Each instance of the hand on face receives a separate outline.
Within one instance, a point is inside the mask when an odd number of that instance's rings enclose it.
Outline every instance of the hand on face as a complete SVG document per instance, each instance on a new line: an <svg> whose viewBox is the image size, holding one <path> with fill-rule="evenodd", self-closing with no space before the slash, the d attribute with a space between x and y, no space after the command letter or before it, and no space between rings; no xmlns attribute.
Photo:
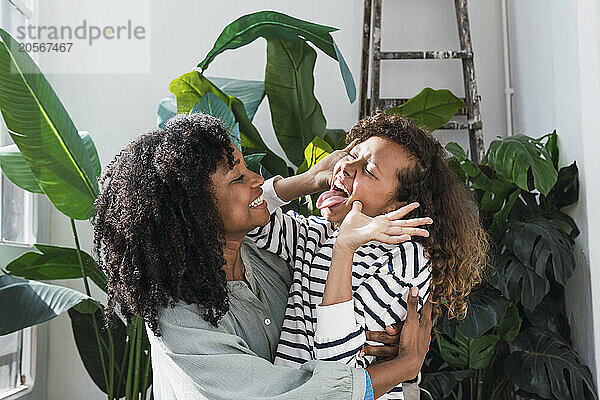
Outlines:
<svg viewBox="0 0 600 400"><path fill-rule="evenodd" d="M418 203L412 203L392 212L374 217L370 217L362 213L362 203L356 200L352 205L352 209L346 216L341 225L337 240L335 245L339 248L353 252L362 245L372 240L390 244L395 244L410 240L411 236L421 236L425 237L429 236L429 231L416 227L432 223L431 218L417 218L404 220L403 217L419 206Z"/></svg>
<svg viewBox="0 0 600 400"><path fill-rule="evenodd" d="M358 138L341 150L337 150L328 155L311 168L308 172L312 177L315 182L315 188L319 191L329 189L332 184L332 178L334 175L333 171L338 161L345 157L347 157L352 148L357 144Z"/></svg>

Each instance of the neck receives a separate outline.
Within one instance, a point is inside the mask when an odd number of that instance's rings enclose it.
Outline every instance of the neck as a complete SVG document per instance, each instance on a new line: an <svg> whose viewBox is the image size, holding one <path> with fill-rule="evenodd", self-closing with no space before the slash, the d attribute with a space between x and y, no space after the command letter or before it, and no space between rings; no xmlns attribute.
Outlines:
<svg viewBox="0 0 600 400"><path fill-rule="evenodd" d="M223 252L226 263L222 269L226 272L226 281L231 281L244 280L244 276L245 268L241 258L241 246L243 237L231 237L227 236Z"/></svg>

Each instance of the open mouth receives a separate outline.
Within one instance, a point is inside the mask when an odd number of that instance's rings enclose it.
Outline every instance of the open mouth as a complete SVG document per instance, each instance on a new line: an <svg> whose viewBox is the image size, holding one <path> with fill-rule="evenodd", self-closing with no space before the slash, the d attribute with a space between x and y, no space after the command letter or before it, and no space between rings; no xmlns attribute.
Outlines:
<svg viewBox="0 0 600 400"><path fill-rule="evenodd" d="M318 209L328 208L344 203L348 200L349 196L348 190L340 179L336 178L333 183L331 189L321 194L318 199L316 205Z"/></svg>
<svg viewBox="0 0 600 400"><path fill-rule="evenodd" d="M262 194L250 203L249 208L253 209L262 208L266 207L266 202L265 202Z"/></svg>

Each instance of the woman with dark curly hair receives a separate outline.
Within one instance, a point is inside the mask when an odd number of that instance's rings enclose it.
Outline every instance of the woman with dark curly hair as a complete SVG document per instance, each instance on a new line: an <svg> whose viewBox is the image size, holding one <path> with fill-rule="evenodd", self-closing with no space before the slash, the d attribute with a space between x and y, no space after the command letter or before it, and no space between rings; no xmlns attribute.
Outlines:
<svg viewBox="0 0 600 400"><path fill-rule="evenodd" d="M263 178L247 169L240 151L231 144L227 132L216 119L202 114L177 115L166 123L165 129L148 133L136 139L117 155L105 171L101 180L102 192L95 204L94 225L94 252L108 277L108 294L107 317L111 319L117 305L125 317L141 314L151 332L154 396L158 399L187 399L198 398L221 399L302 399L307 398L352 399L372 398L370 375L376 393L384 391L378 381L399 383L415 375L422 363L430 338L431 319L426 311L419 322L417 315L417 296L408 300L408 316L399 339L404 350L393 363L369 369L354 368L337 362L310 361L298 369L272 365L279 337L289 288L292 283L292 268L282 258L259 248L244 236L253 229L269 223L269 212L262 198ZM327 161L303 176L321 186L332 173L331 167L345 152L335 152ZM394 354L397 349L390 345L388 354Z"/></svg>
<svg viewBox="0 0 600 400"><path fill-rule="evenodd" d="M365 349L373 349L366 340L406 317L410 289L421 292L420 307L427 298L435 305L435 315L442 314L441 306L446 306L451 317L464 317L467 310L466 297L481 278L481 272L486 264L487 242L476 208L470 200L466 189L446 163L444 148L431 135L418 128L406 117L381 113L358 122L346 138L351 144L337 158L333 155L318 164L316 169L326 170L326 163L334 171L329 183L316 182L303 174L287 178L276 177L263 184L265 198L273 209L293 199L331 186L319 198L316 204L325 218L315 217L306 218L293 212L284 213L276 208L269 223L248 235L258 246L278 255L294 266L294 274L275 364L297 367L311 359L343 361L346 365L369 368L376 397L385 394L385 399L403 399L403 387L372 372L387 363L372 364L376 357L362 354ZM409 220L398 219L412 210L414 218ZM431 223L427 231L412 227Z"/></svg>

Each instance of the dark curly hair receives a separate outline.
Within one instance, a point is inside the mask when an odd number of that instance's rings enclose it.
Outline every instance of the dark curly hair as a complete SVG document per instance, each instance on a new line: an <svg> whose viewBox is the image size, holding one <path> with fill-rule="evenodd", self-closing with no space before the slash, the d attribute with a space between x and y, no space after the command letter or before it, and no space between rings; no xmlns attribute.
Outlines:
<svg viewBox="0 0 600 400"><path fill-rule="evenodd" d="M426 238L416 236L415 240L423 244L429 257L432 269L432 276L430 285L433 289L430 297L434 305L434 315L441 315L441 304L448 308L450 317L465 318L468 306L466 298L471 291L482 280L482 272L487 263L488 243L487 236L480 222L477 207L471 199L467 190L447 164L445 151L439 142L431 134L424 132L404 116L379 113L371 117L361 120L352 128L346 139L348 143L358 138L360 142L374 136L386 138L402 146L409 152L412 161L412 166L399 171L396 197L399 202L419 202L421 206L412 212L414 216L430 216L434 222L428 229L431 235Z"/></svg>
<svg viewBox="0 0 600 400"><path fill-rule="evenodd" d="M228 134L216 118L198 113L189 115L181 114L169 119L164 129L146 133L135 139L110 162L100 179L101 193L95 202L95 212L92 218L94 230L94 253L102 269L108 275L108 304L105 311L108 322L113 318L116 304L128 320L135 314L142 316L156 336L160 336L158 325L158 311L160 307L174 306L179 301L198 305L205 319L215 325L229 309L223 250L225 235L223 224L217 209L210 178L221 162L226 162L233 169L233 150Z"/></svg>

